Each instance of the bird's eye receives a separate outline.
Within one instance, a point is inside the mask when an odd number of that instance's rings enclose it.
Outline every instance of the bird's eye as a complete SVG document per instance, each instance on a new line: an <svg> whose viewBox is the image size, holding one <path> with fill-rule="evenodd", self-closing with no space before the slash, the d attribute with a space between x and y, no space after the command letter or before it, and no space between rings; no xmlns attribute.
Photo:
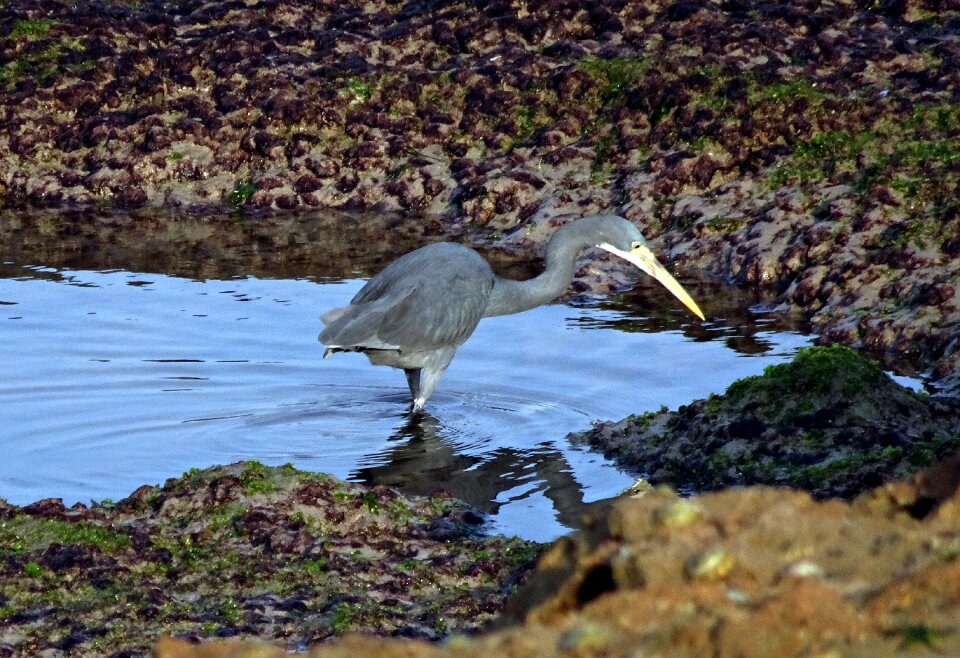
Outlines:
<svg viewBox="0 0 960 658"><path fill-rule="evenodd" d="M641 242L637 241L633 241L631 245L631 249L637 249L637 248L641 247Z"/></svg>

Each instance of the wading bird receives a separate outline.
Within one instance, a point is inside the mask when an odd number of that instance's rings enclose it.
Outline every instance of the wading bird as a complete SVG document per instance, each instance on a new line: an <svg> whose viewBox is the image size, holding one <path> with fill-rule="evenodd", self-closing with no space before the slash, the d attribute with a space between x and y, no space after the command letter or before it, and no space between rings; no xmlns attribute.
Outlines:
<svg viewBox="0 0 960 658"><path fill-rule="evenodd" d="M332 309L320 317L325 326L318 339L327 347L324 357L340 351L364 352L372 364L403 368L413 400L412 412L420 412L459 347L472 334L481 318L523 312L561 297L571 283L580 251L596 246L630 262L662 284L699 318L705 318L696 303L652 254L638 228L624 218L613 215L596 215L569 222L557 230L546 245L545 271L531 280L519 281L497 277L486 260L471 248L455 243L435 243L403 255L369 280L346 307Z"/></svg>

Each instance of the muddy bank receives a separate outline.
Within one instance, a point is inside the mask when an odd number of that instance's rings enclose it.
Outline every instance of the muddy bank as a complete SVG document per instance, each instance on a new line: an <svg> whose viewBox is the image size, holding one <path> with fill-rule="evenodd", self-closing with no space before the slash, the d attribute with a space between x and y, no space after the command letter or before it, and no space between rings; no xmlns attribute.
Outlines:
<svg viewBox="0 0 960 658"><path fill-rule="evenodd" d="M257 2L12 2L0 6L0 201L9 208L74 205L255 209L333 208L443 217L449 230L475 229L477 241L534 249L558 218L614 209L639 223L661 252L681 269L768 290L781 310L802 313L827 340L862 348L882 359L908 358L944 385L956 383L958 306L960 131L960 11L937 0L874 3L856 2L597 2L588 9L566 2L447 4L370 2L361 7L268 0ZM589 288L598 280L588 272L582 279Z"/></svg>
<svg viewBox="0 0 960 658"><path fill-rule="evenodd" d="M683 500L665 489L623 502L585 530L555 543L540 559L536 571L514 599L498 630L472 637L456 636L441 644L352 636L312 649L310 657L371 655L404 657L479 656L611 656L644 655L697 656L914 656L953 655L960 652L960 558L960 496L958 492L960 459L956 457L911 480L874 489L850 503L835 500L816 502L803 492L757 487L712 493ZM282 656L284 652L265 646L191 645L167 640L155 646L157 658Z"/></svg>
<svg viewBox="0 0 960 658"><path fill-rule="evenodd" d="M0 656L142 656L157 637L168 632L183 638L256 637L276 639L292 650L349 631L434 639L453 632L467 632L485 626L503 606L504 599L527 571L540 546L517 539L479 537L482 516L450 498L411 498L385 488L369 488L288 467L270 468L253 461L191 472L160 486L144 486L120 501L66 508L55 498L21 507L0 503Z"/></svg>

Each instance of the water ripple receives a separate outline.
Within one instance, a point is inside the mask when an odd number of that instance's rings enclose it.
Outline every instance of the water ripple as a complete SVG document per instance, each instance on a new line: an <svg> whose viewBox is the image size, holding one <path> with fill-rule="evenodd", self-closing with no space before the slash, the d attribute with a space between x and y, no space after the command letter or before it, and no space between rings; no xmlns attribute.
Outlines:
<svg viewBox="0 0 960 658"><path fill-rule="evenodd" d="M548 540L572 525L588 501L615 494L631 480L598 455L567 446L566 433L587 428L593 418L607 419L678 404L722 390L733 380L786 358L809 338L757 325L748 338L737 327L714 320L707 334L696 335L695 326L669 315L650 325L650 313L626 304L549 305L518 316L486 319L454 360L422 417L408 416L409 397L402 373L369 365L361 354L339 354L325 361L316 338L322 311L347 302L363 281L238 278L201 281L152 273L68 270L7 264L0 282L0 299L17 315L0 318L0 404L5 420L0 426L0 495L18 504L53 495L70 502L123 497L143 483L159 483L190 468L245 459L284 463L425 495L446 491L490 513L492 529Z"/></svg>

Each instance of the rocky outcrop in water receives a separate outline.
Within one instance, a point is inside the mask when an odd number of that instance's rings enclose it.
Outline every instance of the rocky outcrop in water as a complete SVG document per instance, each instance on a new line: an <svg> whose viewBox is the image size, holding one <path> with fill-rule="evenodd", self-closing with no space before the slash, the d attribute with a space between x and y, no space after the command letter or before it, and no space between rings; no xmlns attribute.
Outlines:
<svg viewBox="0 0 960 658"><path fill-rule="evenodd" d="M792 362L769 367L763 375L735 381L724 394L694 401L676 410L663 410L597 424L589 431L568 435L571 442L590 445L627 470L646 477L652 484L668 484L685 491L701 492L725 487L758 484L799 488L820 497L852 498L883 483L907 477L960 449L960 406L955 399L916 392L897 384L873 362L842 346L802 348Z"/></svg>

